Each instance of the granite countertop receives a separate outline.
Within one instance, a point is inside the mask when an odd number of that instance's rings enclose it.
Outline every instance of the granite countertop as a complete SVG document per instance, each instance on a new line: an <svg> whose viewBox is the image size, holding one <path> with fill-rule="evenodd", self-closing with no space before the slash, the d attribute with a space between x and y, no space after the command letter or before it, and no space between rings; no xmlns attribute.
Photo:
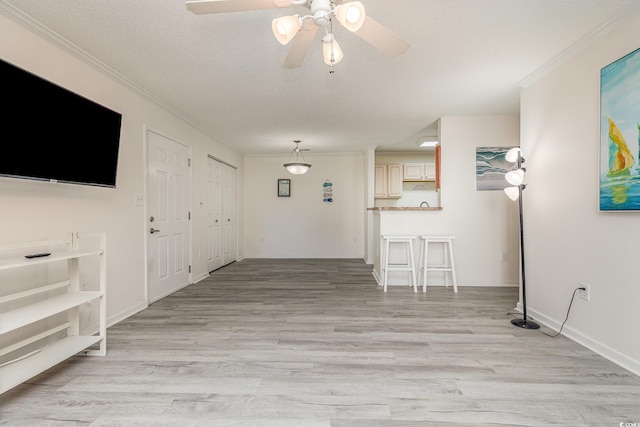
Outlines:
<svg viewBox="0 0 640 427"><path fill-rule="evenodd" d="M366 210L379 211L441 211L443 207L371 207Z"/></svg>

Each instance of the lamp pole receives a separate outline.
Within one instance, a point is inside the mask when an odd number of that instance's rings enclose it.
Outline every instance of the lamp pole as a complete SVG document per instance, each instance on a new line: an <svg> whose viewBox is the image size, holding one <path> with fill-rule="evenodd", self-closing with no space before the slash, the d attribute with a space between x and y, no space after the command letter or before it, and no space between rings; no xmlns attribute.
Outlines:
<svg viewBox="0 0 640 427"><path fill-rule="evenodd" d="M510 322L516 326L526 329L540 329L540 324L528 319L527 313L526 294L525 258L524 247L523 218L522 193L525 186L523 183L518 186L519 192L518 203L519 201L519 216L520 238L520 259L521 269L522 291L523 315L523 319L514 319ZM521 155L519 152L517 164L518 169L521 169L523 160Z"/></svg>

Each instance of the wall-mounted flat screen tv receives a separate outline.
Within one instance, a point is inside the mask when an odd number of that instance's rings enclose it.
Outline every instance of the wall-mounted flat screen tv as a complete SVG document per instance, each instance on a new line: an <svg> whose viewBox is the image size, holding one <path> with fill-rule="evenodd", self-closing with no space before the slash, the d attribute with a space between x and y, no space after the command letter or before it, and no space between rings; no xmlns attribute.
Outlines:
<svg viewBox="0 0 640 427"><path fill-rule="evenodd" d="M0 102L3 106L0 117L3 145L0 155L0 176L115 188L121 127L121 114L74 93L4 61L0 60Z"/></svg>

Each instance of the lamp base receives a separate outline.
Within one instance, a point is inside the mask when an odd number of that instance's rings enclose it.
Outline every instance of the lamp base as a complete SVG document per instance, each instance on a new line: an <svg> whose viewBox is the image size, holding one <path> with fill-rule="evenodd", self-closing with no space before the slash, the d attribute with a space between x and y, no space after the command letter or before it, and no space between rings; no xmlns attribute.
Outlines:
<svg viewBox="0 0 640 427"><path fill-rule="evenodd" d="M511 320L511 322L514 326L520 327L524 329L539 329L540 325L533 321L524 319L515 319Z"/></svg>

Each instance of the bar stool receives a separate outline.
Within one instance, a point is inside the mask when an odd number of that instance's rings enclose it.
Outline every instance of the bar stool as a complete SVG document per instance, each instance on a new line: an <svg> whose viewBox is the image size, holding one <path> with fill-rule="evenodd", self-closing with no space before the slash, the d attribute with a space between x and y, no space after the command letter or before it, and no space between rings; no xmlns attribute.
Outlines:
<svg viewBox="0 0 640 427"><path fill-rule="evenodd" d="M388 276L389 271L405 271L410 273L411 284L413 285L414 292L417 292L417 286L414 254L413 245L413 239L417 236L382 235L381 238L383 242L383 251L384 251L382 259L383 285L384 292L387 292ZM398 263L390 264L389 257L391 244L399 244L404 245L407 255L406 263Z"/></svg>
<svg viewBox="0 0 640 427"><path fill-rule="evenodd" d="M448 278L448 272L450 272L452 277L454 293L458 293L453 250L453 244L454 236L446 235L424 235L420 237L422 241L418 273L422 280L423 292L426 292L427 284L427 273L430 271L444 273L445 286L449 287ZM443 248L443 264L439 265L429 265L429 244L435 243L441 244Z"/></svg>

